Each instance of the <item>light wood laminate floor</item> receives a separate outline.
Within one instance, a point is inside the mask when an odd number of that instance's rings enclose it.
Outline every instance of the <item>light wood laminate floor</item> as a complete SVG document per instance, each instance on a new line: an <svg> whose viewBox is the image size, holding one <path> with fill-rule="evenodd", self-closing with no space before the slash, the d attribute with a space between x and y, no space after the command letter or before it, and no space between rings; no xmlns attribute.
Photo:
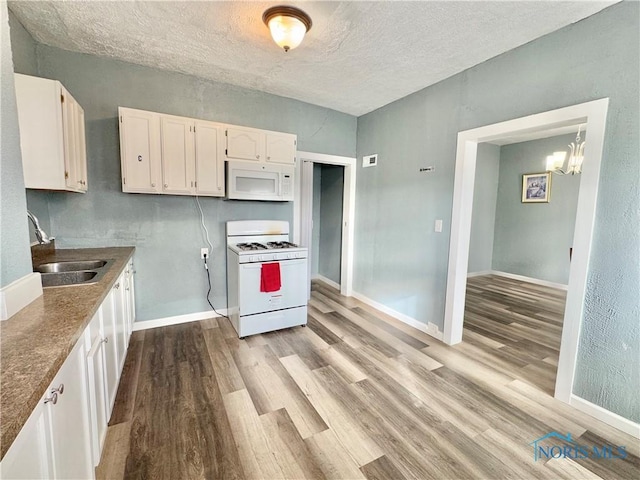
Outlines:
<svg viewBox="0 0 640 480"><path fill-rule="evenodd" d="M450 347L354 299L340 296L338 292L322 283L314 283L307 328L298 327L239 340L228 320L221 318L137 332L132 337L97 478L185 479L190 478L229 479L323 478L334 479L519 479L638 478L640 448L637 440L550 397L559 343L557 316L565 299L559 294L549 296L538 287L489 277L468 282L469 302L463 343ZM628 453L626 460L558 459L534 461L532 441L552 431L571 435L576 443L590 445L625 445Z"/></svg>

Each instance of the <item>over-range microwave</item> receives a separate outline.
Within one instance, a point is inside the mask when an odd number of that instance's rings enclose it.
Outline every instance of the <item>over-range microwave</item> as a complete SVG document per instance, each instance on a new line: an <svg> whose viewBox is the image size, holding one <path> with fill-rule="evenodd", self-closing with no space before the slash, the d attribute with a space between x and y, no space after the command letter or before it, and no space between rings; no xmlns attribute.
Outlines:
<svg viewBox="0 0 640 480"><path fill-rule="evenodd" d="M294 201L294 177L295 167L291 165L269 164L260 162L229 160L227 164L227 198L241 200L282 201Z"/></svg>

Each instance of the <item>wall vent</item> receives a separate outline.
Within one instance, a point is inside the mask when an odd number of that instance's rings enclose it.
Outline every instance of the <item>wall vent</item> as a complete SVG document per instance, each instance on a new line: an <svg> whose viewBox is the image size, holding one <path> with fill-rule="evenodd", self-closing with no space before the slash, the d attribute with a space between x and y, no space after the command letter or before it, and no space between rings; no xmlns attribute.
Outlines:
<svg viewBox="0 0 640 480"><path fill-rule="evenodd" d="M364 168L369 167L375 166L377 165L378 155L374 154L375 155L363 156L363 165L362 165Z"/></svg>

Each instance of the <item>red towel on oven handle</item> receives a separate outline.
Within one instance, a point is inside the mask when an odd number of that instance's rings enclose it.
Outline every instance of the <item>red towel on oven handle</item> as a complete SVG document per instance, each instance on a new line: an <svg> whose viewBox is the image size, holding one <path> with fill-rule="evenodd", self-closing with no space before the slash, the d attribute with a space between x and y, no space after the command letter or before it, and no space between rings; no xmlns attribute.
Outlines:
<svg viewBox="0 0 640 480"><path fill-rule="evenodd" d="M261 277L260 292L272 292L277 291L281 289L280 263L265 263L261 265Z"/></svg>

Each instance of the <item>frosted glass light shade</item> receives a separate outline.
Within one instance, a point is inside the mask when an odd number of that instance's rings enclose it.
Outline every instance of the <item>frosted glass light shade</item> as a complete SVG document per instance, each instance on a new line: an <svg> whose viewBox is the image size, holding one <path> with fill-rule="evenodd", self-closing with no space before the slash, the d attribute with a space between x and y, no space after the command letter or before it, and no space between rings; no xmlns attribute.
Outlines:
<svg viewBox="0 0 640 480"><path fill-rule="evenodd" d="M303 40L306 33L311 27L312 23L310 17L304 12L294 7L284 6L276 6L265 11L263 15L263 21L268 27L275 43L287 52L299 46Z"/></svg>
<svg viewBox="0 0 640 480"><path fill-rule="evenodd" d="M546 157L546 171L553 171L562 169L564 162L566 158L566 152L562 151L558 151L560 152L555 152L551 155Z"/></svg>
<svg viewBox="0 0 640 480"><path fill-rule="evenodd" d="M268 24L272 37L276 44L286 51L293 49L299 46L303 40L306 33L306 27L301 21L293 17L279 15L270 19Z"/></svg>

